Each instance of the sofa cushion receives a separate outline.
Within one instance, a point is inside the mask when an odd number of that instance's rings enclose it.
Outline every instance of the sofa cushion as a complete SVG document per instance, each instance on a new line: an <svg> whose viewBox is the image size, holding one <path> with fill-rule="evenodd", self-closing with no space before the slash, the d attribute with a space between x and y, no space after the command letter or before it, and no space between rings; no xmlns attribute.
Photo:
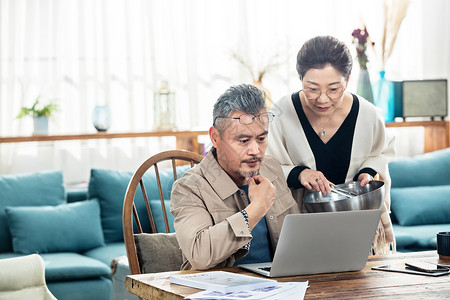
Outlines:
<svg viewBox="0 0 450 300"><path fill-rule="evenodd" d="M431 224L427 225L407 226L403 226L395 224L393 226L396 240L397 250L402 251L406 249L418 251L429 250L433 249L436 250L436 233L443 231L449 231L449 224Z"/></svg>
<svg viewBox="0 0 450 300"><path fill-rule="evenodd" d="M92 169L90 179L88 190L89 198L99 198L101 207L101 219L106 244L108 243L123 241L122 216L123 202L127 187L134 173L133 172L98 169ZM152 170L144 175L143 179L148 198L151 199L159 199L159 194L156 182L155 174ZM163 193L165 199L170 199L173 182L172 169L163 169L159 171ZM139 188L136 194L136 200L138 204L137 209L139 215L144 215L146 210L142 194ZM177 168L178 179L190 167L188 166L181 166ZM145 218L141 218L141 224L147 232L149 229L149 222Z"/></svg>
<svg viewBox="0 0 450 300"><path fill-rule="evenodd" d="M92 249L83 253L83 254L87 256L98 260L106 264L106 265L110 265L112 260L120 256L126 255L126 251L124 242L117 242L113 243L107 244L104 246Z"/></svg>
<svg viewBox="0 0 450 300"><path fill-rule="evenodd" d="M32 174L10 175L0 176L0 252L10 252L13 250L11 237L9 229L7 225L7 220L5 210L5 206L30 206L57 205L65 202L65 190L62 171L47 171Z"/></svg>
<svg viewBox="0 0 450 300"><path fill-rule="evenodd" d="M15 252L26 254L35 253L62 252L66 251L73 252L78 252L104 245L104 241L100 218L100 208L97 200L87 200L73 203L63 204L55 206L37 206L7 207L5 208L11 233L13 240L13 248Z"/></svg>
<svg viewBox="0 0 450 300"><path fill-rule="evenodd" d="M49 253L41 254L46 266L45 269L45 273L46 281L58 281L69 280L88 279L102 277L111 277L111 271L110 266L103 263L95 259L76 253L67 252L65 253Z"/></svg>
<svg viewBox="0 0 450 300"><path fill-rule="evenodd" d="M162 208L161 201L158 199L149 200L149 201L152 212L157 232L161 233L165 233L166 231L164 219L162 212ZM167 215L168 219L169 227L170 232L175 232L174 225L173 226L174 221L174 217L170 211L170 200L165 200L164 202ZM157 212L159 213L154 213Z"/></svg>
<svg viewBox="0 0 450 300"><path fill-rule="evenodd" d="M391 209L395 216L399 225L412 225L439 224L450 223L450 185L445 186L424 186L401 188L391 188Z"/></svg>
<svg viewBox="0 0 450 300"><path fill-rule="evenodd" d="M82 201L88 199L87 190L87 188L83 189L76 190L76 189L71 190L67 190L66 194L67 198L67 202L69 203L78 201Z"/></svg>
<svg viewBox="0 0 450 300"><path fill-rule="evenodd" d="M150 273L180 270L183 261L182 257L182 253L177 240L175 233L163 233L149 234L143 233L134 235L138 257L138 258L142 273Z"/></svg>
<svg viewBox="0 0 450 300"><path fill-rule="evenodd" d="M448 176L450 168L450 148L440 150L406 158L400 158L390 162L389 165L389 170L392 182L392 188L399 187L429 186L450 185L450 176Z"/></svg>
<svg viewBox="0 0 450 300"><path fill-rule="evenodd" d="M11 258L16 257L23 256L22 254L11 252L3 252L5 253L0 253L0 259Z"/></svg>
<svg viewBox="0 0 450 300"><path fill-rule="evenodd" d="M111 280L103 277L94 279L80 280L63 281L47 282L47 286L52 293L57 299L66 300L103 300L120 299L113 297L113 289Z"/></svg>

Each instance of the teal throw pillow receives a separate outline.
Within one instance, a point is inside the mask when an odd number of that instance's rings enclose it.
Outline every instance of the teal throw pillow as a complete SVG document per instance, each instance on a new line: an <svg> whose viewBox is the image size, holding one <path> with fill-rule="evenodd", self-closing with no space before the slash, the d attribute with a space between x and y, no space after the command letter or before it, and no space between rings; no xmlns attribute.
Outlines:
<svg viewBox="0 0 450 300"><path fill-rule="evenodd" d="M104 241L100 218L100 208L98 200L94 199L53 206L17 207L6 207L5 210L12 237L14 252L25 254L36 253L67 252L80 252L104 245Z"/></svg>
<svg viewBox="0 0 450 300"><path fill-rule="evenodd" d="M407 226L414 225L437 224L446 224L450 223L450 185L445 186L414 187L406 188L395 188L391 189L391 209L400 225Z"/></svg>
<svg viewBox="0 0 450 300"><path fill-rule="evenodd" d="M120 171L101 169L92 169L90 179L88 191L89 198L99 198L101 209L101 220L106 243L118 242L123 241L122 214L124 197L129 183L134 173L126 171ZM157 186L155 174L153 168L144 175L143 179L148 199L159 199L159 194ZM159 171L163 191L164 199L169 200L174 180L171 168L163 169ZM150 232L150 225L147 217L141 217L146 215L146 209L142 194L139 185L135 201L137 204L137 210L140 217L141 224L146 232ZM177 175L179 179L190 166L177 166Z"/></svg>
<svg viewBox="0 0 450 300"><path fill-rule="evenodd" d="M166 233L166 229L164 219L164 217L162 213L162 207L161 202L159 199L149 200L157 232L160 233ZM170 211L170 200L165 200L164 202L167 215L168 219L169 227L170 232L173 233L175 232L173 224L174 222L174 218Z"/></svg>
<svg viewBox="0 0 450 300"><path fill-rule="evenodd" d="M392 183L392 188L401 187L430 186L450 185L450 178L449 174L450 166L450 148L440 150L406 158L400 158L390 162L389 165L389 170Z"/></svg>
<svg viewBox="0 0 450 300"><path fill-rule="evenodd" d="M5 212L5 207L10 206L31 206L54 205L65 203L65 189L62 171L46 171L31 174L9 175L0 176L0 253L9 252L13 251L11 235L7 223L7 218Z"/></svg>

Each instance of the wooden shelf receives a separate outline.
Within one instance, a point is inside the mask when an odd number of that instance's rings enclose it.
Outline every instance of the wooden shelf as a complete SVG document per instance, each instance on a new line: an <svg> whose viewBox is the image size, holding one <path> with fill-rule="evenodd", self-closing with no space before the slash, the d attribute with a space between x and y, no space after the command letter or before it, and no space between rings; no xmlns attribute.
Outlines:
<svg viewBox="0 0 450 300"><path fill-rule="evenodd" d="M78 134L56 135L45 135L23 136L0 137L0 143L10 143L31 142L52 141L75 140L98 139L130 138L143 137L162 137L166 136L183 137L197 137L200 135L208 135L208 131L151 131L149 132L139 132L117 133L102 132L90 134Z"/></svg>
<svg viewBox="0 0 450 300"><path fill-rule="evenodd" d="M176 137L177 143L177 149L183 149L196 152L199 152L198 135L208 135L208 131L150 131L148 132L139 132L115 133L103 132L88 134L77 134L55 135L46 135L24 136L0 137L0 144L5 143L41 142L50 141L86 140L93 139L106 139L127 138L150 137L162 137L171 136Z"/></svg>
<svg viewBox="0 0 450 300"><path fill-rule="evenodd" d="M0 144L5 143L39 142L50 141L86 140L93 139L106 139L127 138L150 137L160 137L171 136L176 137L177 143L176 149L183 149L200 153L198 141L198 136L203 135L208 135L208 131L150 131L148 132L133 132L115 133L103 132L88 134L47 135L0 137ZM430 152L450 147L449 121L406 121L404 122L399 122L385 123L386 127L405 127L422 126L425 130L425 152Z"/></svg>
<svg viewBox="0 0 450 300"><path fill-rule="evenodd" d="M404 122L399 122L385 123L386 127L415 127L419 126L424 127L425 131L424 144L424 152L430 152L450 147L449 121L406 121Z"/></svg>

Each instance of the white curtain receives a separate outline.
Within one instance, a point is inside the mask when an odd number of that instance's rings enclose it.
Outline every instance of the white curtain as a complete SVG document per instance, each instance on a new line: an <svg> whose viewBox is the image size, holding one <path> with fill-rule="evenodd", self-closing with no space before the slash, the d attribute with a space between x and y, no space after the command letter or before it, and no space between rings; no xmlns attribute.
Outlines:
<svg viewBox="0 0 450 300"><path fill-rule="evenodd" d="M50 134L83 133L95 133L91 118L92 110L97 105L109 104L112 114L111 132L146 131L153 130L153 111L154 93L158 91L161 81L168 81L170 89L175 92L177 128L182 129L208 129L211 123L212 106L219 95L230 85L253 81L250 72L231 56L234 52L257 72L272 63L276 65L263 77L263 84L271 93L274 101L301 88L295 69L296 53L305 40L316 35L333 35L346 42L354 54L351 33L363 20L377 46L381 38L383 18L383 2L366 0L337 1L261 0L0 0L0 136L30 135L32 131L32 120L15 118L22 106L30 106L39 95L41 102L55 101L60 108L50 125ZM173 148L172 142L149 139L136 141L100 141L6 144L0 145L0 173L8 173L63 168L68 182L88 179L88 170L93 167L106 167L132 170L147 157L167 147ZM386 67L387 76L393 79L447 78L450 70L450 20L450 2L443 0L430 1L412 0L406 17L400 30L394 51ZM377 80L379 66L376 53L369 52L369 68L373 81ZM359 70L356 61L349 89L355 89Z"/></svg>

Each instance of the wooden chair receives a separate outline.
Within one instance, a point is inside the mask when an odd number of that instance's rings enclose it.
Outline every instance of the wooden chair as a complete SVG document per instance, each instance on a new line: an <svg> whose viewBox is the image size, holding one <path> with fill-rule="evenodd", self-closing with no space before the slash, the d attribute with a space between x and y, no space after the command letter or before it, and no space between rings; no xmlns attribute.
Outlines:
<svg viewBox="0 0 450 300"><path fill-rule="evenodd" d="M187 161L192 167L204 158L200 155L192 152L181 150L172 150L160 153L153 156L144 162L136 171L130 181L124 198L123 213L123 228L125 245L131 274L136 274L167 271L179 270L181 263L181 251L176 240L175 233L170 233L169 223L165 205L163 188L160 177L160 168L158 164L171 162L173 177L174 181L178 179L177 168L180 162L186 164ZM162 212L158 212L163 215L166 233L157 233L157 228L155 224L154 216L157 212L152 210L146 190L146 186L148 187L149 182L144 183L144 174L150 174L150 171L154 169L161 208ZM138 198L145 203L145 209L140 209L145 211L145 217L150 224L149 228L143 228L142 224L143 220L141 212L141 219L140 219L137 207L143 207L142 203L137 204ZM142 193L142 197L137 197L136 193L139 185ZM163 170L167 171L167 167Z"/></svg>

